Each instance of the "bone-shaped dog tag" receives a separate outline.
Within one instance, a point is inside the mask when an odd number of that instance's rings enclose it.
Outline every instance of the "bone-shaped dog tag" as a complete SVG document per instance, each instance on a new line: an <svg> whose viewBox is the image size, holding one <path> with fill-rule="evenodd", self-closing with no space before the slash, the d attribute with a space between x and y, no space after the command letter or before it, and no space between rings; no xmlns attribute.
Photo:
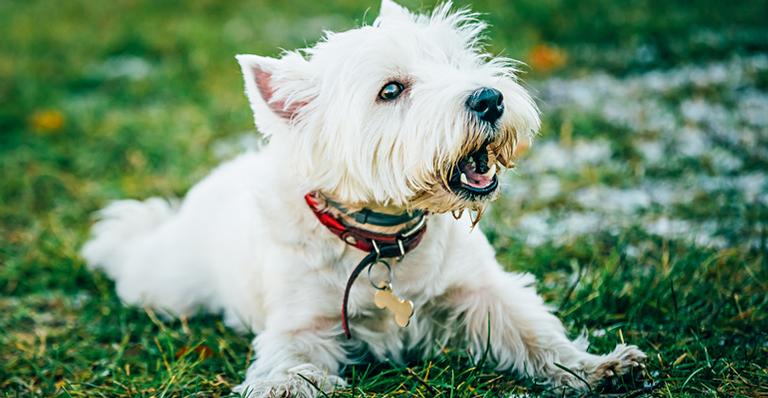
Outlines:
<svg viewBox="0 0 768 398"><path fill-rule="evenodd" d="M406 327L409 323L411 317L414 311L414 305L412 301L403 299L394 294L391 287L391 284L386 284L383 289L375 291L374 304L379 308L385 308L394 314L396 323L401 327Z"/></svg>

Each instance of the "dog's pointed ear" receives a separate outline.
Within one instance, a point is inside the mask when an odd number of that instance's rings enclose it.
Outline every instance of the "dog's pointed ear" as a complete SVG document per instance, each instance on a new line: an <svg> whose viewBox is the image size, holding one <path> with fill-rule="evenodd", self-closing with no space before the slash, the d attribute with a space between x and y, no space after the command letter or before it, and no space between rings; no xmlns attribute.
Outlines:
<svg viewBox="0 0 768 398"><path fill-rule="evenodd" d="M245 83L245 90L252 109L257 127L265 134L270 134L274 131L269 125L278 124L285 125L294 121L303 109L317 96L315 83L309 67L309 62L302 57L300 53L291 52L278 59L254 55L242 54L235 56L241 67Z"/></svg>
<svg viewBox="0 0 768 398"><path fill-rule="evenodd" d="M392 0L382 0L379 15L376 20L375 24L379 26L388 22L395 21L407 21L412 19L411 13L405 8L399 5Z"/></svg>

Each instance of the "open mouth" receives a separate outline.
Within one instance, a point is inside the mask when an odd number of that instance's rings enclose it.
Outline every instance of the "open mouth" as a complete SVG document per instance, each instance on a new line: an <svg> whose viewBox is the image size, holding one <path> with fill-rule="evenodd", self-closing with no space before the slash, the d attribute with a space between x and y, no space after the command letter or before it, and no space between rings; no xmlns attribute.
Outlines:
<svg viewBox="0 0 768 398"><path fill-rule="evenodd" d="M467 196L471 199L479 199L492 193L498 188L498 180L496 174L496 165L495 161L489 163L489 155L488 150L489 142L485 142L477 151L471 153L459 160L449 180L450 187L453 192L462 195Z"/></svg>

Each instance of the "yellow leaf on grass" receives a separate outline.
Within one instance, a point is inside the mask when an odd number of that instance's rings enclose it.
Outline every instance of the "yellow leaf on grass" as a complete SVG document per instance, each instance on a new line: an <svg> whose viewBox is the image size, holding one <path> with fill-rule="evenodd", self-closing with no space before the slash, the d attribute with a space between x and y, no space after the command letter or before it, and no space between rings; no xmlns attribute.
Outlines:
<svg viewBox="0 0 768 398"><path fill-rule="evenodd" d="M530 51L528 59L530 64L536 72L549 72L560 68L567 63L567 55L563 50L548 46L544 44L537 45Z"/></svg>
<svg viewBox="0 0 768 398"><path fill-rule="evenodd" d="M42 134L49 134L57 132L64 126L65 119L61 111L48 109L49 110L39 110L34 112L29 119L29 124L35 132Z"/></svg>

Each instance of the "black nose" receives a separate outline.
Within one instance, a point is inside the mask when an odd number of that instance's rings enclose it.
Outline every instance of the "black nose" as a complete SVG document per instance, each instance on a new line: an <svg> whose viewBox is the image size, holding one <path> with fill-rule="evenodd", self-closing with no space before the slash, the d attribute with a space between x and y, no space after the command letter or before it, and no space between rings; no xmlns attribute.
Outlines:
<svg viewBox="0 0 768 398"><path fill-rule="evenodd" d="M476 114L479 119L492 124L502 116L504 109L503 100L503 96L501 92L492 88L480 88L472 93L469 97L466 103L467 107Z"/></svg>

